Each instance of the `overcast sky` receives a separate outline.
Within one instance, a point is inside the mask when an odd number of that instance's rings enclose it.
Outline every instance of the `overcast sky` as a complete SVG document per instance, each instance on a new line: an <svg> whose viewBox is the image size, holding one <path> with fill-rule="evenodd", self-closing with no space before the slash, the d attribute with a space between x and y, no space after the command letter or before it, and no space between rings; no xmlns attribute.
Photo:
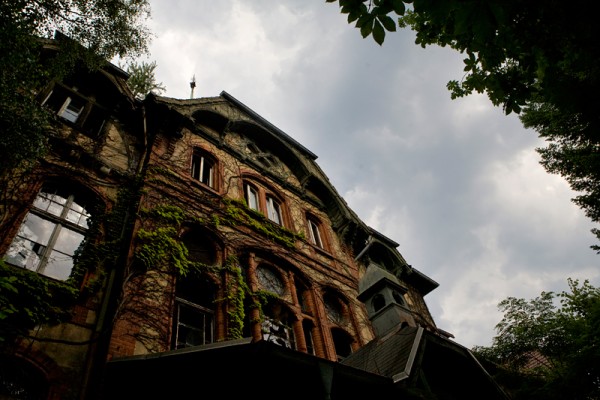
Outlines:
<svg viewBox="0 0 600 400"><path fill-rule="evenodd" d="M148 61L157 61L156 77L168 90L162 95L178 98L190 98L190 78L196 78L194 97L212 97L226 91L315 153L318 163L353 210L367 224L400 244L399 250L410 264L441 284L425 298L438 327L454 334L457 342L465 346L489 345L502 315L497 308L498 302L509 296L532 298L544 291L566 291L568 277L588 280L600 287L599 257L589 246L596 243L590 230L594 225L570 199L575 195L562 178L545 172L534 149L544 145L533 130L525 130L515 115L506 116L482 94L451 101L446 82L463 77L462 56L454 50L436 47L422 48L414 44L414 35L409 29L388 34L382 47L369 38L363 39L357 29L347 23L337 4L313 0L250 1L216 0L150 0L152 11L150 26L154 36Z"/></svg>

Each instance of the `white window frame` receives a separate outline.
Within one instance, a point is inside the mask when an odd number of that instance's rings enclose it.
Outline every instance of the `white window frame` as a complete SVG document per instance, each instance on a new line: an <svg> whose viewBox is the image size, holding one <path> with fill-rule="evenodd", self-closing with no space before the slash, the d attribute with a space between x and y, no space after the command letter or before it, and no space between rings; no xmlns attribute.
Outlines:
<svg viewBox="0 0 600 400"><path fill-rule="evenodd" d="M269 195L266 197L267 209L267 215L270 220L275 223L279 225L283 225L282 217L281 206L278 200L273 197Z"/></svg>
<svg viewBox="0 0 600 400"><path fill-rule="evenodd" d="M203 154L195 152L192 156L191 169L191 176L196 180L214 189L215 162L210 158Z"/></svg>
<svg viewBox="0 0 600 400"><path fill-rule="evenodd" d="M58 113L59 116L73 123L77 123L77 122L83 111L85 107L85 102L81 102L83 103L79 109L74 110L71 106L74 102L71 96L66 98L64 103L60 109Z"/></svg>
<svg viewBox="0 0 600 400"><path fill-rule="evenodd" d="M5 256L5 260L8 264L19 266L58 280L67 280L73 268L73 255L60 248L65 242L59 241L73 234L81 236L81 240L75 249L79 247L84 241L88 226L89 213L80 205L74 201L76 196L71 192L66 198L56 192L45 192L43 188L37 196L31 209L24 219L18 232ZM31 229L29 218L38 220L51 225L46 238L40 238ZM16 262L18 255L24 262Z"/></svg>
<svg viewBox="0 0 600 400"><path fill-rule="evenodd" d="M214 332L215 328L214 321L214 312L211 310L189 301L182 298L176 297L175 302L175 332L174 349L209 344L214 342ZM180 330L183 328L192 331L197 332L201 338L198 343L191 343L180 341ZM201 317L201 321L198 319L195 324L191 324L187 321L183 321L181 317L182 308L186 308Z"/></svg>
<svg viewBox="0 0 600 400"><path fill-rule="evenodd" d="M323 243L321 237L320 228L320 224L319 224L312 219L310 218L308 219L309 231L309 237L312 244L317 246L321 248L323 248Z"/></svg>
<svg viewBox="0 0 600 400"><path fill-rule="evenodd" d="M248 207L256 211L260 211L260 203L259 199L260 199L258 190L250 184L246 184L246 195L247 199Z"/></svg>

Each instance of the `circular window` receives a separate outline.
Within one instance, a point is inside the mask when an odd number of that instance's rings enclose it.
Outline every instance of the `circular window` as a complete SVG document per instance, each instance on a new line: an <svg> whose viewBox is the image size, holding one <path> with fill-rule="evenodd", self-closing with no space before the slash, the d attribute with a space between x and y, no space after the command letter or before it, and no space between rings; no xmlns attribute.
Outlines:
<svg viewBox="0 0 600 400"><path fill-rule="evenodd" d="M267 290L274 293L278 295L284 295L284 284L278 274L270 268L261 265L257 268L256 272L258 281L262 289Z"/></svg>

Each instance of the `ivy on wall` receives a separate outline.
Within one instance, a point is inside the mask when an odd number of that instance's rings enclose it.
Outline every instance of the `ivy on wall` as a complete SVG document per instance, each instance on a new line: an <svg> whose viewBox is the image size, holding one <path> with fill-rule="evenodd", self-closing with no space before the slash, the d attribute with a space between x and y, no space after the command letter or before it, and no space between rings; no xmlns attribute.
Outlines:
<svg viewBox="0 0 600 400"><path fill-rule="evenodd" d="M71 316L70 310L78 296L79 292L70 282L62 282L51 280L32 271L11 266L0 260L0 343L7 344L19 336L26 336L28 331L36 326L44 324L54 325L68 320Z"/></svg>

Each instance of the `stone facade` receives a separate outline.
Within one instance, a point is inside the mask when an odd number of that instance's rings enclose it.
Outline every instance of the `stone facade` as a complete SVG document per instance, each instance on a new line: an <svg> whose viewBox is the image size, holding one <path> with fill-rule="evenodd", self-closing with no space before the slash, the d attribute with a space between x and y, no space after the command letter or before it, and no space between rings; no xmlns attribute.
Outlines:
<svg viewBox="0 0 600 400"><path fill-rule="evenodd" d="M3 178L4 200L0 206L1 251L10 271L25 272L74 287L80 292L69 319L57 325L38 327L3 350L4 360L34 377L45 389L41 399L93 399L101 392L105 361L239 339L265 340L330 361L340 361L375 338L365 305L357 299L359 282L369 264L375 264L394 274L405 288L404 300L416 323L435 333L435 325L423 297L438 284L410 266L397 250L397 244L364 224L346 204L317 164L315 155L226 92L214 97L185 100L148 95L144 101L134 99L125 84L127 75L114 66L49 87L40 96L58 116L56 127L48 133L53 147L49 155L33 168ZM84 209L86 222L80 225L42 205L55 200L70 202ZM75 249L60 249L61 237L46 241L39 224L71 233ZM18 379L3 370L5 380Z"/></svg>

